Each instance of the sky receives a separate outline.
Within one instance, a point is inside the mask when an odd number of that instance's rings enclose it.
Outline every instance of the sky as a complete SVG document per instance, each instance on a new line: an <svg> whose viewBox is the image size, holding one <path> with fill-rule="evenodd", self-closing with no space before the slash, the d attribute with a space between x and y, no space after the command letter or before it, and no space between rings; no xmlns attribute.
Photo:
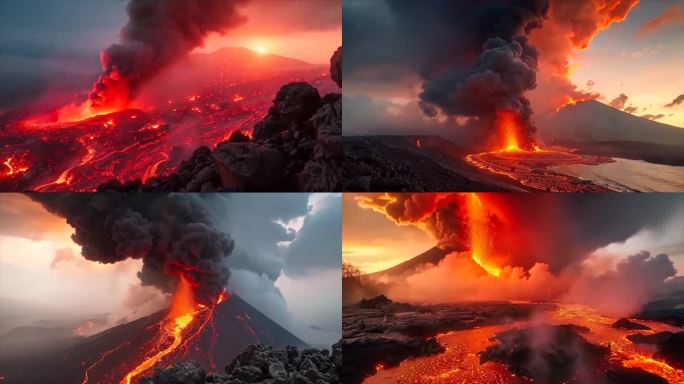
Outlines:
<svg viewBox="0 0 684 384"><path fill-rule="evenodd" d="M343 261L357 266L365 273L371 273L383 270L408 260L437 245L437 239L427 230L418 226L406 224L399 224L389 219L386 215L359 205L358 198L379 195L377 194L358 194L346 193L343 198L343 222L342 226L343 234ZM684 276L684 240L681 235L684 231L684 201L680 200L679 205L671 207L671 217L663 217L658 226L643 228L622 241L605 244L592 251L585 261L588 265L602 267L594 271L598 273L614 267L618 261L646 249L653 254L666 253L674 264L679 276ZM634 199L642 199L640 205L660 199L659 194L645 194ZM636 209L625 202L617 202L623 209L636 212ZM563 249L556 251L562 259ZM563 199L563 195L554 195L553 198ZM532 255L533 258L541 259L543 257ZM561 223L564 218L557 218ZM577 211L576 216L583 215ZM588 229L592 223L587 223Z"/></svg>
<svg viewBox="0 0 684 384"><path fill-rule="evenodd" d="M436 6L416 13L409 23L396 14L386 1L363 2L345 1L343 5L343 34L348 46L345 55L345 89L344 94L345 134L435 134L459 136L467 126L463 115L448 116L441 110L426 110L419 102L419 95L423 90L423 84L442 80L439 74L448 60L457 67L450 76L472 66L476 59L465 49L459 49L468 38L457 31L462 22L438 24L439 15L429 16L430 9L440 12ZM638 116L645 116L659 122L684 128L684 102L668 107L684 90L684 5L678 0L659 0L638 2L621 22L618 17L603 27L597 26L596 33L585 49L573 47L567 55L569 84L557 88L554 83L543 84L541 79L551 75L552 69L548 62L554 61L562 43L556 42L539 47L539 68L536 88L524 90L523 95L530 99L532 109L536 115L551 111L563 104L562 100L578 91L597 94L598 100ZM602 0L585 0L570 3L552 0L551 5L571 5L606 2ZM551 25L552 21L544 20L539 34L558 35L558 30L544 32L544 24ZM568 24L577 18L570 16L565 20ZM478 28L465 28L469 34Z"/></svg>
<svg viewBox="0 0 684 384"><path fill-rule="evenodd" d="M341 337L341 279L340 260L341 238L341 199L339 194L218 194L200 197L211 214L212 221L234 239L236 248L226 260L231 272L228 288L278 323L311 345L328 348ZM130 259L114 264L105 265L88 261L80 256L80 247L71 240L72 229L63 219L45 211L41 205L20 194L1 194L0 199L0 307L11 308L19 314L42 313L49 317L111 313L114 321L139 317L164 307L168 300L155 288L141 286L136 274L143 263Z"/></svg>
<svg viewBox="0 0 684 384"><path fill-rule="evenodd" d="M120 29L127 23L126 0L82 1L70 0L46 1L2 0L0 6L0 109L35 99L42 92L48 92L52 95L88 89L100 71L99 52L117 42ZM245 47L263 53L270 53L298 59L317 64L327 64L334 50L341 45L341 0L300 0L283 2L276 0L251 0L240 8L247 21L223 36L210 35L198 52L212 52L223 47Z"/></svg>
<svg viewBox="0 0 684 384"><path fill-rule="evenodd" d="M589 90L602 94L602 102L609 103L622 94L628 97L625 107L633 106L639 109L632 113L639 116L647 114L664 116L656 121L684 128L684 102L677 108L663 107L679 95L684 94L684 4L676 0L659 0L657 1L642 1L633 8L624 22L617 23L599 34L591 43L587 49L578 51L569 61L572 68L570 79L582 88L587 89L586 83L591 80L595 83ZM666 12L675 14L674 19L653 30L644 27L649 21L658 19Z"/></svg>

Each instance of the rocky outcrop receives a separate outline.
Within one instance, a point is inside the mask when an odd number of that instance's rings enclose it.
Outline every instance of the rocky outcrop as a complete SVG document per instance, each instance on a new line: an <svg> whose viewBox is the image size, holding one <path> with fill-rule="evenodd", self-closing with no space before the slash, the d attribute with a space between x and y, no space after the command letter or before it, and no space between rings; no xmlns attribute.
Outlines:
<svg viewBox="0 0 684 384"><path fill-rule="evenodd" d="M674 333L674 332L664 331L666 332L660 332L650 335L637 334L627 336L627 339L636 344L649 345L647 346L655 347L656 351L654 354L654 358L662 359L672 366L678 369L684 369L684 331Z"/></svg>
<svg viewBox="0 0 684 384"><path fill-rule="evenodd" d="M480 359L481 363L489 361L505 364L510 372L532 379L536 382L553 383L565 383L576 375L578 370L586 364L592 365L607 355L610 349L592 344L577 333L588 332L588 329L571 325L540 325L522 329L514 329L497 334L493 340L497 343L480 352Z"/></svg>
<svg viewBox="0 0 684 384"><path fill-rule="evenodd" d="M336 82L339 87L342 87L342 47L340 46L334 53L330 61L330 70L331 78Z"/></svg>
<svg viewBox="0 0 684 384"><path fill-rule="evenodd" d="M153 177L143 182L139 179L123 183L113 179L99 186L97 191L134 192L166 192L170 191L189 192L232 191L294 191L317 192L340 191L342 187L342 102L340 93L331 93L321 97L317 89L307 83L295 82L282 86L276 95L266 117L255 125L250 137L239 131L234 132L228 140L219 144L213 149L203 146L194 151L191 157L181 163L174 173L163 177ZM331 59L331 77L341 85L341 47Z"/></svg>
<svg viewBox="0 0 684 384"><path fill-rule="evenodd" d="M615 322L610 326L613 328L619 329L638 330L651 330L651 328L645 325L631 321L625 318L621 318Z"/></svg>
<svg viewBox="0 0 684 384"><path fill-rule="evenodd" d="M257 344L248 346L226 366L224 373L208 373L198 364L191 362L177 362L168 368L155 370L154 375L141 379L140 384L244 384L248 383L259 384L333 384L340 383L338 368L342 362L340 345L333 346L333 352L311 348L299 350L295 347L288 347L284 350L274 350L269 346Z"/></svg>

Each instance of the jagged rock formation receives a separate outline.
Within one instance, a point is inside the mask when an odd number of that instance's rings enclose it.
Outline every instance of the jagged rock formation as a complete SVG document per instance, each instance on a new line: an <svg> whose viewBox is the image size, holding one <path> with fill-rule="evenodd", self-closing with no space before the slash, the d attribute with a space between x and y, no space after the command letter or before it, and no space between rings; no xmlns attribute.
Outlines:
<svg viewBox="0 0 684 384"><path fill-rule="evenodd" d="M261 384L331 384L340 383L338 368L342 363L341 351L338 344L334 345L332 355L329 351L311 348L300 351L295 347L288 347L284 350L274 350L269 346L257 344L246 347L241 352L232 362L225 367L225 373L207 373L202 366L193 362L178 362L167 368L155 370L154 375L141 379L140 384L242 384L250 383Z"/></svg>
<svg viewBox="0 0 684 384"><path fill-rule="evenodd" d="M627 336L627 339L636 344L648 345L656 348L654 355L655 358L662 359L672 366L678 369L684 369L684 345L684 331L678 332L672 332L666 331L649 335L637 334Z"/></svg>
<svg viewBox="0 0 684 384"><path fill-rule="evenodd" d="M341 171L342 161L342 102L340 93L331 93L321 97L317 89L307 83L295 82L284 85L278 92L266 117L254 127L251 139L240 132L234 132L228 141L219 143L213 150L205 146L197 148L190 158L182 162L174 173L167 176L150 178L144 183L138 179L123 183L113 179L99 186L97 191L134 192L164 192L168 191L191 192L230 191L304 191L313 192L340 191L342 187ZM331 78L341 86L341 46L331 58Z"/></svg>

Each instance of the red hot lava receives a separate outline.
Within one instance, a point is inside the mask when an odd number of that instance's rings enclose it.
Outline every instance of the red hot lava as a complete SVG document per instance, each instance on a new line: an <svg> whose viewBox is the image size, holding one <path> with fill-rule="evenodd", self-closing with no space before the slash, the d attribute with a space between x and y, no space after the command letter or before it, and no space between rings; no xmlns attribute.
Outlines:
<svg viewBox="0 0 684 384"><path fill-rule="evenodd" d="M186 85L167 93L163 102L156 102L157 96L134 101L129 109L118 110L126 105L100 106L88 100L83 105L66 105L49 118L28 116L26 111L17 110L0 115L2 134L0 138L0 191L34 190L43 192L52 191L91 191L113 178L123 181L139 179L143 182L152 177L163 176L174 172L180 163L191 155L194 150L203 145L211 147L229 138L232 132L240 130L249 137L255 124L265 116L275 94L281 86L293 81L304 81L312 84L324 93L332 91L337 87L319 67L302 64L302 68L281 70L274 64L262 64L256 73L232 72L229 77L221 73L214 77L208 73L197 74L198 79L190 87Z"/></svg>
<svg viewBox="0 0 684 384"><path fill-rule="evenodd" d="M530 135L525 133L523 128L523 124L520 120L520 116L514 111L505 109L501 109L496 111L496 117L494 121L496 135L494 139L494 146L499 152L510 151L538 151L539 149Z"/></svg>

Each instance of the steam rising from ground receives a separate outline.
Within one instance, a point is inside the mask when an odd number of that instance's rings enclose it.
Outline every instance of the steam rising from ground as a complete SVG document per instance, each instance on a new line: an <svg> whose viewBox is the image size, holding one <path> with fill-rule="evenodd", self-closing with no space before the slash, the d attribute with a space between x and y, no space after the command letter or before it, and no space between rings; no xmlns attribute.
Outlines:
<svg viewBox="0 0 684 384"><path fill-rule="evenodd" d="M418 302L439 302L469 300L566 300L590 305L608 315L621 316L633 313L663 288L666 281L678 273L667 254L652 255L643 251L620 260L613 269L596 272L588 258L598 249L617 242L623 242L643 230L660 230L661 226L684 214L684 200L679 196L606 196L554 195L516 196L509 194L477 194L488 219L485 236L490 248L487 254L477 255L487 263L475 259L469 235L473 214L464 207L468 194L444 193L365 194L357 197L359 205L382 213L398 224L416 226L433 235L439 247L452 252L435 267L425 267L390 289L390 296L399 300ZM486 263L496 267L485 269Z"/></svg>

